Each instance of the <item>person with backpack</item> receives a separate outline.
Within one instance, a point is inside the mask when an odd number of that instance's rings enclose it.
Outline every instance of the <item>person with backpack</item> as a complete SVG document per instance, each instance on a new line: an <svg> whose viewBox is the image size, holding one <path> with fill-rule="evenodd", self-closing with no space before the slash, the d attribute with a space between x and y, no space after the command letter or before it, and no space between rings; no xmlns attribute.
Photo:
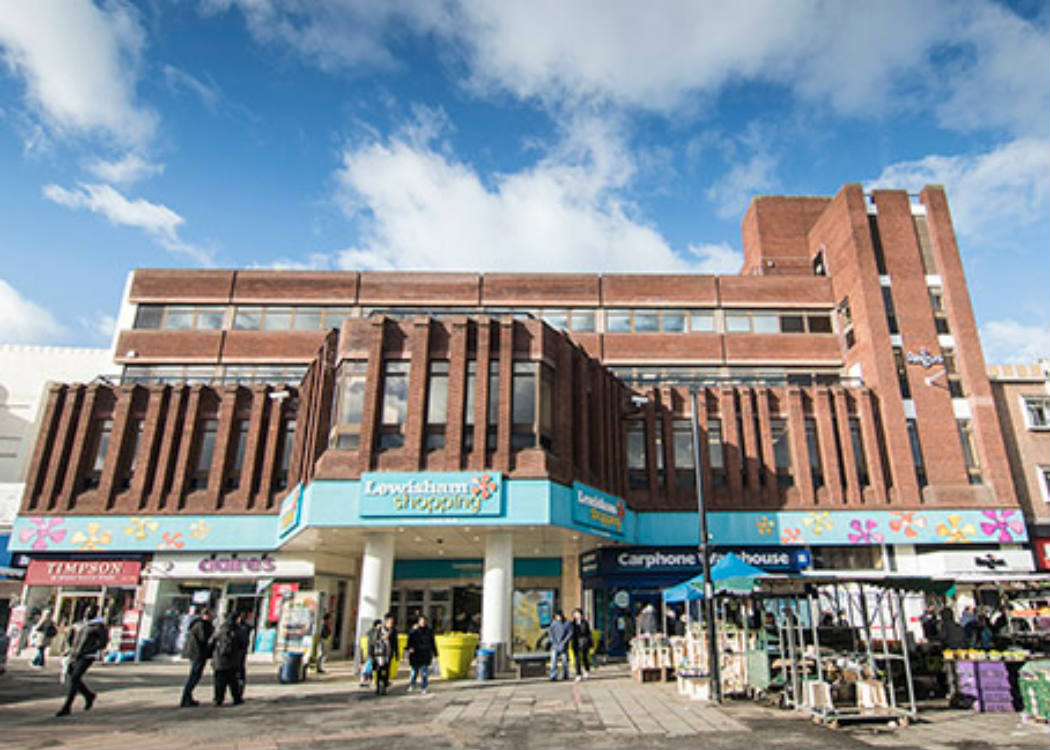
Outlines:
<svg viewBox="0 0 1050 750"><path fill-rule="evenodd" d="M45 667L45 653L58 632L56 625L52 616L52 610L48 607L42 613L30 635L30 645L38 650L31 663L31 667L40 668Z"/></svg>
<svg viewBox="0 0 1050 750"><path fill-rule="evenodd" d="M61 709L56 714L56 718L69 715L75 698L78 693L84 697L86 711L91 709L98 694L89 689L83 680L84 675L108 644L108 631L104 621L99 615L99 607L93 604L87 607L84 619L71 639L71 644L67 657L69 661L67 680L68 686L66 699Z"/></svg>
<svg viewBox="0 0 1050 750"><path fill-rule="evenodd" d="M420 615L416 624L410 631L407 642L407 649L411 671L408 692L413 691L418 677L421 677L421 694L425 695L428 687L430 666L437 654L436 640L433 631L429 626L427 617Z"/></svg>
<svg viewBox="0 0 1050 750"><path fill-rule="evenodd" d="M232 698L233 705L240 705L244 701L238 674L244 653L247 649L243 633L238 625L236 613L230 611L213 637L212 662L214 677L214 705L219 706L223 705L228 687Z"/></svg>
<svg viewBox="0 0 1050 750"><path fill-rule="evenodd" d="M245 693L246 685L246 665L247 655L250 648L251 640L252 628L248 621L247 613L243 612L237 612L236 619L241 648L240 653L240 658L237 670L236 677L239 683L242 697Z"/></svg>
<svg viewBox="0 0 1050 750"><path fill-rule="evenodd" d="M576 682L589 677L590 665L589 657L593 642L591 627L583 615L582 609L576 608L573 612L573 619L569 624L571 629L570 638L570 643L576 666Z"/></svg>
<svg viewBox="0 0 1050 750"><path fill-rule="evenodd" d="M214 633L213 612L206 606L190 624L182 653L183 657L190 661L190 670L181 697L180 707L192 707L200 704L193 697L193 691L202 677L206 663L211 655L211 640Z"/></svg>
<svg viewBox="0 0 1050 750"><path fill-rule="evenodd" d="M392 617L388 617L379 627L370 643L370 655L373 667L377 695L383 695L387 693L390 682L390 668L392 659L396 657L396 628L392 624Z"/></svg>

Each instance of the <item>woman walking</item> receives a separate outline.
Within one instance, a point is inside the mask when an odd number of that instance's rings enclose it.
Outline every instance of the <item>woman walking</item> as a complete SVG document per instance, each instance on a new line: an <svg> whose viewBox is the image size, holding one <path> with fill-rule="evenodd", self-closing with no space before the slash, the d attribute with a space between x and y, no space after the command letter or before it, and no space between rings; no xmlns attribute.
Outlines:
<svg viewBox="0 0 1050 750"><path fill-rule="evenodd" d="M32 661L31 666L42 669L45 665L45 654L53 639L58 633L52 614L52 610L47 607L42 613L30 635L30 645L38 650Z"/></svg>
<svg viewBox="0 0 1050 750"><path fill-rule="evenodd" d="M431 663L437 655L437 649L434 634L425 616L420 616L416 624L411 630L408 637L407 648L411 673L408 692L412 692L416 684L417 676L421 677L421 694L426 695L429 682L429 674Z"/></svg>
<svg viewBox="0 0 1050 750"><path fill-rule="evenodd" d="M589 656L593 643L593 637L590 625L584 617L581 608L576 608L573 612L573 618L570 624L571 629L570 643L576 667L576 682L588 678L590 669Z"/></svg>

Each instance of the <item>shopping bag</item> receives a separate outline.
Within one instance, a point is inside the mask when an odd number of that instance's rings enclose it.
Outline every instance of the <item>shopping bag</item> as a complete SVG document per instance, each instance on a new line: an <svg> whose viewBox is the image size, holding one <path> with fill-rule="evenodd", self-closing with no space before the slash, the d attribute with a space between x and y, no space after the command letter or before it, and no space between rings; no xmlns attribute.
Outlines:
<svg viewBox="0 0 1050 750"><path fill-rule="evenodd" d="M59 672L58 678L59 684L65 684L67 677L69 666L69 657L63 656L61 660L61 666Z"/></svg>

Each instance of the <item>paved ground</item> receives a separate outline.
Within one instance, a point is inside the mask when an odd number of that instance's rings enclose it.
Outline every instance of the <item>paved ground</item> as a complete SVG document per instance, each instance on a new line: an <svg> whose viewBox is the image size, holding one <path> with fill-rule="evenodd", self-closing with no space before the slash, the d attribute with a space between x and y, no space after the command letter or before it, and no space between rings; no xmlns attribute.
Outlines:
<svg viewBox="0 0 1050 750"><path fill-rule="evenodd" d="M83 713L79 702L72 717L55 719L62 693L55 665L36 672L17 660L0 679L0 748L314 748L350 747L395 750L414 748L622 748L824 748L909 747L952 750L981 750L985 748L1048 748L1050 733L1045 726L1023 726L1017 715L976 714L959 711L930 711L919 724L893 730L864 724L838 730L817 726L797 714L739 701L716 708L680 698L672 684L635 684L623 667L603 667L589 682L551 683L545 680L433 683L429 695L406 694L403 675L386 698L358 688L349 672L335 664L332 673L294 686L278 685L272 665L250 665L248 699L244 706L216 708L204 702L210 692L210 675L198 690L201 708L176 709L186 665L156 663L95 666L87 677L100 696L92 712Z"/></svg>

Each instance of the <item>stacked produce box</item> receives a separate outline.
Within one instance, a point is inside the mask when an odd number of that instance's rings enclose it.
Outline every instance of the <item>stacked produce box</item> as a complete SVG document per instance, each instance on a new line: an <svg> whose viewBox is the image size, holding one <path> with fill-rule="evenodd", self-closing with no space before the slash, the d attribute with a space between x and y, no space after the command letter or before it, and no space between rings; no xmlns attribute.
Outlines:
<svg viewBox="0 0 1050 750"><path fill-rule="evenodd" d="M1045 722L1050 720L1050 660L1039 660L1028 662L1019 672L1019 688L1022 696L1024 713L1028 716Z"/></svg>

